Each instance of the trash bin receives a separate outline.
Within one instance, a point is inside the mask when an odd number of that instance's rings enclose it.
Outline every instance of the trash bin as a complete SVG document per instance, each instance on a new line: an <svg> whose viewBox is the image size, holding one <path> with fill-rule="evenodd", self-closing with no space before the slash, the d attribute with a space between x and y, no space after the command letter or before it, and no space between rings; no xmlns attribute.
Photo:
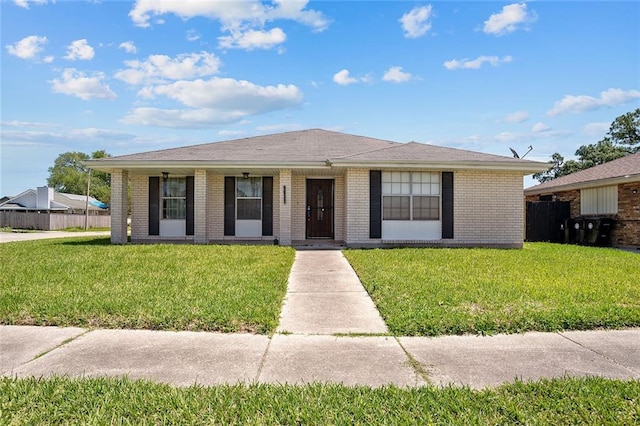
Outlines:
<svg viewBox="0 0 640 426"><path fill-rule="evenodd" d="M584 236L581 244L588 245L596 245L598 240L601 221L599 218L584 218L582 225L584 232Z"/></svg>
<svg viewBox="0 0 640 426"><path fill-rule="evenodd" d="M583 226L583 220L580 218L566 220L565 231L565 242L569 244L582 244L584 237L585 232Z"/></svg>
<svg viewBox="0 0 640 426"><path fill-rule="evenodd" d="M614 226L615 222L612 218L601 218L600 221L596 240L595 241L595 245L601 247L607 247L611 246L612 238L612 230Z"/></svg>
<svg viewBox="0 0 640 426"><path fill-rule="evenodd" d="M615 221L613 219L605 217L588 217L586 218L582 218L579 232L583 235L580 237L575 237L580 239L579 244L594 246L605 247L611 246L612 230Z"/></svg>

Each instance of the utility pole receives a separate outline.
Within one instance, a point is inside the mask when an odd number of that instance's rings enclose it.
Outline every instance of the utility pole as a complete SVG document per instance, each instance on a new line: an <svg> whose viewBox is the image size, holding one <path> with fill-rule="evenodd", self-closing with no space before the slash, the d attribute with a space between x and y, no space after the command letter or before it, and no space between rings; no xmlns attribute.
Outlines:
<svg viewBox="0 0 640 426"><path fill-rule="evenodd" d="M85 224L84 229L87 230L89 229L89 201L90 185L91 173L91 169L89 169L88 172L86 196L85 209Z"/></svg>

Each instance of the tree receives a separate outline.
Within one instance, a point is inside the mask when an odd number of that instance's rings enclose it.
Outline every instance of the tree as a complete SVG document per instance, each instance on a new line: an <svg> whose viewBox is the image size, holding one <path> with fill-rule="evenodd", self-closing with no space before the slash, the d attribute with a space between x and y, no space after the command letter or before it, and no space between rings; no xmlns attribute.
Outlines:
<svg viewBox="0 0 640 426"><path fill-rule="evenodd" d="M595 144L584 145L579 147L575 153L577 160L564 161L564 157L558 153L554 153L551 157L552 166L549 170L532 175L540 182L545 182L578 171L599 165L625 156L632 153L640 152L640 108L616 118L612 123L606 136Z"/></svg>
<svg viewBox="0 0 640 426"><path fill-rule="evenodd" d="M106 158L110 156L105 150L97 150L90 155L80 152L66 152L59 155L56 159L53 166L48 169L49 175L47 182L48 186L53 188L59 192L82 195L86 195L87 185L88 169L80 163L83 161L90 159ZM104 172L92 171L91 174L90 195L99 200L108 204L110 201L110 175Z"/></svg>

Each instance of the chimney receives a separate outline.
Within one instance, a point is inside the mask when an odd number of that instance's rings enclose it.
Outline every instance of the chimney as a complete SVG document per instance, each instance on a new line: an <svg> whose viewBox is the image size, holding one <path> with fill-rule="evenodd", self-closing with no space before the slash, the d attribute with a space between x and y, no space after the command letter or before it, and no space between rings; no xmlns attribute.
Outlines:
<svg viewBox="0 0 640 426"><path fill-rule="evenodd" d="M51 202L53 201L54 189L44 186L46 187L37 187L36 208L40 210L51 209Z"/></svg>

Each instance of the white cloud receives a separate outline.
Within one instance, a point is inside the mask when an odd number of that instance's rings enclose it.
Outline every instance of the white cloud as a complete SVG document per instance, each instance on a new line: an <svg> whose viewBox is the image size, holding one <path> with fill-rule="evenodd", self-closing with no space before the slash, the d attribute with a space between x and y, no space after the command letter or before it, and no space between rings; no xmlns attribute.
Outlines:
<svg viewBox="0 0 640 426"><path fill-rule="evenodd" d="M125 42L124 42L119 45L119 49L123 49L124 50L128 53L136 53L137 51L137 49L133 41L127 41Z"/></svg>
<svg viewBox="0 0 640 426"><path fill-rule="evenodd" d="M533 126L531 130L533 133L537 133L546 132L552 129L547 125L545 123L539 122Z"/></svg>
<svg viewBox="0 0 640 426"><path fill-rule="evenodd" d="M536 19L535 13L527 13L527 4L523 3L515 3L503 7L501 13L492 14L484 23L483 31L488 34L503 35L515 31L522 24L534 22Z"/></svg>
<svg viewBox="0 0 640 426"><path fill-rule="evenodd" d="M611 123L605 122L598 122L594 123L590 123L584 126L584 130L586 134L593 138L601 138L609 131Z"/></svg>
<svg viewBox="0 0 640 426"><path fill-rule="evenodd" d="M107 129L93 128L70 129L55 125L50 126L39 126L42 130L1 130L3 142L7 141L14 145L36 145L55 144L75 142L81 143L89 145L107 141L112 142L127 140L132 140L136 137L132 134Z"/></svg>
<svg viewBox="0 0 640 426"><path fill-rule="evenodd" d="M520 123L525 121L529 119L529 115L528 112L524 111L518 111L508 114L503 118L497 121L499 122L514 123Z"/></svg>
<svg viewBox="0 0 640 426"><path fill-rule="evenodd" d="M186 39L191 42L199 40L201 37L197 30L193 29L189 29L191 30L188 30L186 35Z"/></svg>
<svg viewBox="0 0 640 426"><path fill-rule="evenodd" d="M563 113L574 112L572 113L590 111L613 106L627 103L640 98L640 91L636 90L630 90L626 91L618 88L611 88L602 92L598 98L590 96L584 95L575 96L571 95L566 95L562 100L555 102L553 108L547 112L547 116L555 116Z"/></svg>
<svg viewBox="0 0 640 426"><path fill-rule="evenodd" d="M222 130L218 132L219 137L220 136L227 137L235 137L239 136L247 134L246 133L246 131L238 130Z"/></svg>
<svg viewBox="0 0 640 426"><path fill-rule="evenodd" d="M127 69L116 71L115 77L132 85L148 84L155 83L162 83L168 80L180 80L206 76L218 73L221 63L220 59L216 55L203 51L199 53L186 53L180 54L173 58L166 55L151 55L143 61L135 60L124 61Z"/></svg>
<svg viewBox="0 0 640 426"><path fill-rule="evenodd" d="M72 42L67 48L67 54L64 58L72 61L79 60L90 60L94 57L95 53L94 49L88 43L86 39L80 39Z"/></svg>
<svg viewBox="0 0 640 426"><path fill-rule="evenodd" d="M48 0L14 0L14 4L20 7L27 9L29 9L29 4L31 3L32 4L43 5L48 3ZM56 1L52 1L53 4Z"/></svg>
<svg viewBox="0 0 640 426"><path fill-rule="evenodd" d="M472 60L465 59L459 60L454 59L449 61L445 61L443 65L446 69L450 70L461 69L477 69L481 68L483 64L487 63L494 67L496 67L504 63L512 62L513 58L510 56L503 56L501 59L497 56L481 56L477 58Z"/></svg>
<svg viewBox="0 0 640 426"><path fill-rule="evenodd" d="M256 130L263 133L279 133L300 130L304 129L300 124L292 123L290 124L278 124L270 125L256 126Z"/></svg>
<svg viewBox="0 0 640 426"><path fill-rule="evenodd" d="M52 85L52 89L54 93L59 93L78 97L84 100L97 99L113 99L117 97L107 84L102 84L106 76L100 72L93 73L90 77L84 73L73 68L69 68L64 70L60 79L55 79L51 81Z"/></svg>
<svg viewBox="0 0 640 426"><path fill-rule="evenodd" d="M220 47L225 48L236 48L250 50L257 48L264 49L270 49L279 44L283 43L286 39L286 35L282 29L278 28L274 28L268 31L256 30L248 30L244 32L232 31L231 35L218 37Z"/></svg>
<svg viewBox="0 0 640 426"><path fill-rule="evenodd" d="M352 77L347 69L344 69L334 74L333 79L334 82L340 85L345 86L356 83L363 82L367 82L371 81L372 77L370 75L366 75L362 77Z"/></svg>
<svg viewBox="0 0 640 426"><path fill-rule="evenodd" d="M293 85L261 86L245 81L226 78L213 78L209 80L182 81L146 88L144 93L149 97L163 96L178 102L189 108L185 109L166 109L142 107L135 109L122 120L127 123L180 128L207 127L240 121L248 116L261 114L297 106L302 102L303 96L299 88Z"/></svg>
<svg viewBox="0 0 640 426"><path fill-rule="evenodd" d="M383 76L383 80L395 83L400 83L408 81L414 77L410 73L402 72L402 67L398 66L394 66L388 69Z"/></svg>
<svg viewBox="0 0 640 426"><path fill-rule="evenodd" d="M291 1L275 0L270 4L266 4L258 0L232 1L170 0L137 0L129 15L134 24L143 27L149 27L151 18L166 14L173 14L185 19L201 16L220 21L222 30L231 34L221 38L221 44L226 43L235 48L242 48L244 42L251 48L270 48L277 44L275 40L282 38L284 32L278 28L267 31L263 28L266 23L278 20L292 20L311 27L315 31L322 31L328 27L330 21L320 12L306 8L308 1L304 0ZM256 43L249 43L253 37L257 37Z"/></svg>
<svg viewBox="0 0 640 426"><path fill-rule="evenodd" d="M413 8L410 12L405 13L399 20L401 22L403 31L406 38L418 38L423 36L431 29L432 25L429 19L432 17L432 8L431 4L426 6L418 7Z"/></svg>
<svg viewBox="0 0 640 426"><path fill-rule="evenodd" d="M16 56L22 59L33 59L37 58L38 54L43 50L42 46L48 42L47 37L34 35L31 35L20 40L12 45L5 45L9 54Z"/></svg>

